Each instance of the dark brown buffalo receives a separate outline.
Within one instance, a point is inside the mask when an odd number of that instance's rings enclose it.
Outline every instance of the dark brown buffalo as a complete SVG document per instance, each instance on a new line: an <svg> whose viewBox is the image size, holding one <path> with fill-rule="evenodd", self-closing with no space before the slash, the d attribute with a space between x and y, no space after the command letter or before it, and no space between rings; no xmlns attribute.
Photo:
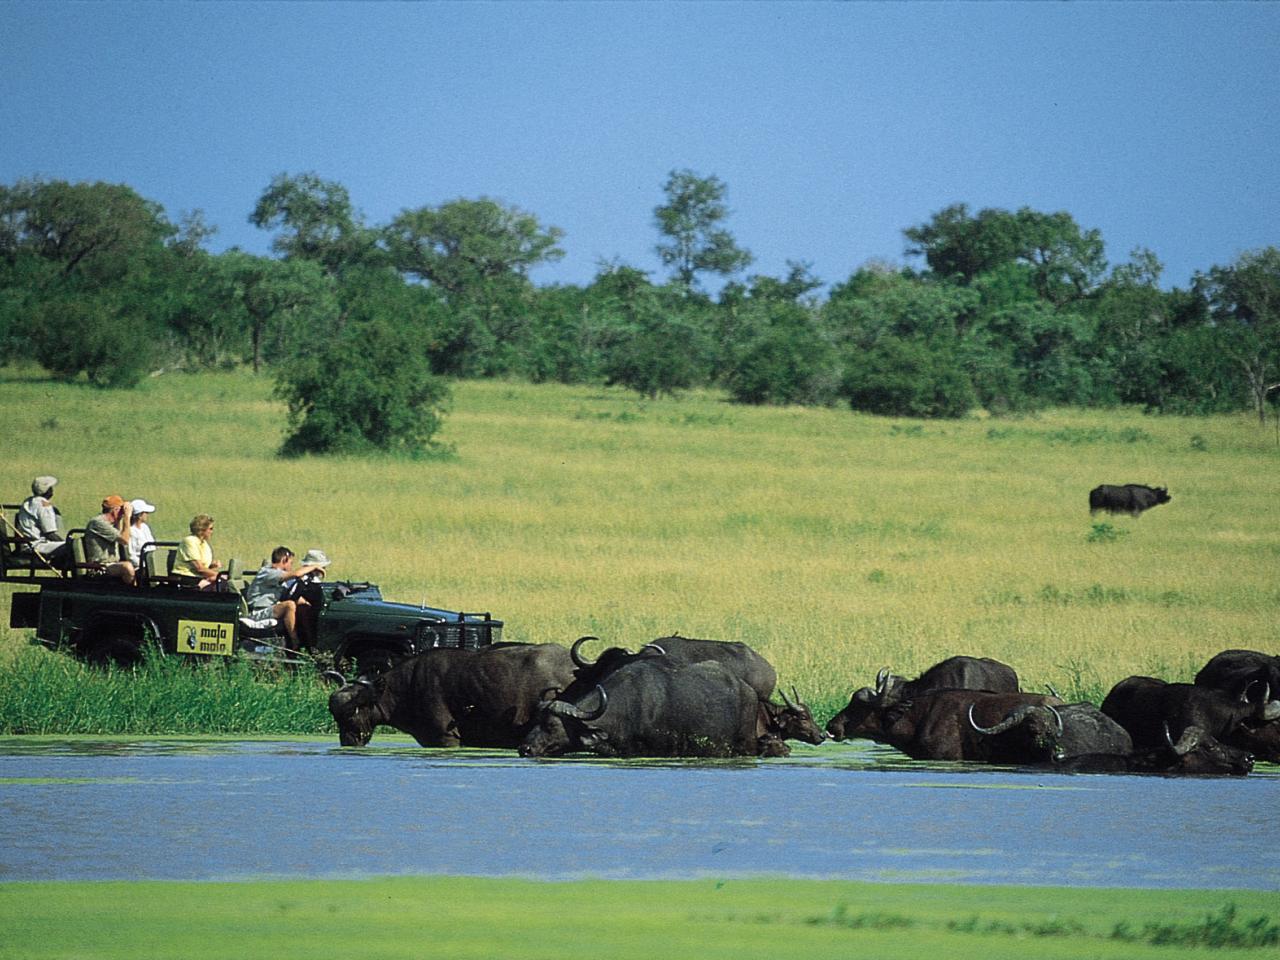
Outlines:
<svg viewBox="0 0 1280 960"><path fill-rule="evenodd" d="M1019 689L1019 682L1014 669L994 659L954 656L931 667L914 680L892 675L886 667L877 675L875 688L863 687L853 694L847 706L828 721L827 730L837 741L858 736L849 731L860 727L866 718L897 703L906 702L923 693L947 689L966 689L1016 693Z"/></svg>
<svg viewBox="0 0 1280 960"><path fill-rule="evenodd" d="M1280 657L1249 650L1226 650L1214 656L1197 674L1194 681L1196 685L1216 690L1228 696L1255 703L1265 696L1280 697ZM1238 729L1227 735L1224 742L1249 751L1260 759L1280 764L1280 719L1265 720L1265 710L1263 719L1246 718ZM1273 713L1280 713L1280 709L1271 708Z"/></svg>
<svg viewBox="0 0 1280 960"><path fill-rule="evenodd" d="M433 648L402 662L377 677L344 684L330 696L329 705L343 746L367 745L377 725L389 725L414 737L420 745L430 747L479 746L491 747L517 747L538 716L541 702L572 682L573 666L568 649L556 644L501 644L477 649Z"/></svg>
<svg viewBox="0 0 1280 960"><path fill-rule="evenodd" d="M912 698L866 714L854 725L844 727L844 738L865 738L890 745L914 759L937 760L965 760L996 763L1028 763L1016 741L982 732L983 728L995 728L1011 715L1027 707L1063 706L1061 699L1049 695L948 689L922 693Z"/></svg>
<svg viewBox="0 0 1280 960"><path fill-rule="evenodd" d="M1153 677L1133 676L1121 681L1114 686L1102 703L1102 710L1128 730L1138 751L1165 749L1170 739L1180 742L1186 730L1195 726L1202 736L1229 745L1238 745L1249 729L1264 726L1280 718L1280 702L1270 700L1270 689L1264 689L1255 703L1241 696L1232 697L1217 690L1193 684L1171 683Z"/></svg>
<svg viewBox="0 0 1280 960"><path fill-rule="evenodd" d="M1155 487L1139 484L1111 485L1104 484L1094 488L1089 495L1089 505L1091 515L1101 511L1112 513L1127 513L1135 517L1149 508L1172 501L1167 488Z"/></svg>

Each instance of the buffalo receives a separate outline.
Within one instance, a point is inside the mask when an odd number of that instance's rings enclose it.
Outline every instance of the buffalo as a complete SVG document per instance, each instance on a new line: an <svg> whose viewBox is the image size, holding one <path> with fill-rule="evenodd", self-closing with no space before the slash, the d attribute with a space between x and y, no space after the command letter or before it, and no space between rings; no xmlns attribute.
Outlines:
<svg viewBox="0 0 1280 960"><path fill-rule="evenodd" d="M789 751L783 740L792 735L820 743L825 737L802 702L784 697L785 707L759 699L758 692L725 666L715 660L684 664L660 654L633 658L615 668L589 692L571 696L567 692L542 706L539 720L520 744L520 755L534 758L588 750L604 756L785 756Z"/></svg>
<svg viewBox="0 0 1280 960"><path fill-rule="evenodd" d="M1196 685L1218 690L1227 694L1250 700L1256 699L1265 685L1272 691L1280 694L1280 658L1256 651L1232 649L1217 653L1196 675L1194 681Z"/></svg>
<svg viewBox="0 0 1280 960"><path fill-rule="evenodd" d="M844 738L864 738L891 745L913 759L934 760L966 760L999 763L1029 763L1016 739L992 735L991 730L1027 707L1062 707L1060 698L1048 695L972 690L944 689L922 693L911 699L867 711L855 723L846 725L842 732Z"/></svg>
<svg viewBox="0 0 1280 960"><path fill-rule="evenodd" d="M1226 650L1214 656L1197 674L1194 680L1195 685L1216 690L1232 698L1255 702L1266 696L1280 696L1280 657L1249 650ZM1271 762L1280 762L1280 719L1266 720L1265 709L1263 718L1252 717L1245 719L1238 728L1227 735L1224 742L1249 751L1261 759Z"/></svg>
<svg viewBox="0 0 1280 960"><path fill-rule="evenodd" d="M602 652L596 660L587 660L580 651L585 643L600 639L593 636L580 637L569 650L576 669L574 694L589 692L615 669L638 658L661 655L677 663L718 662L753 688L761 701L769 701L774 691L777 679L775 668L753 648L742 642L699 639L682 637L677 634L658 638L634 653L624 648L612 647Z"/></svg>
<svg viewBox="0 0 1280 960"><path fill-rule="evenodd" d="M974 705L970 707L969 720L977 732L992 739L988 749L991 757L999 762L1024 764L1051 763L1056 766L1078 766L1088 757L1128 758L1133 748L1131 736L1120 725L1090 703L1075 703L1058 706L1047 703L1021 703L997 723L988 727L980 727L973 718Z"/></svg>
<svg viewBox="0 0 1280 960"><path fill-rule="evenodd" d="M517 747L538 716L541 702L573 681L573 665L567 648L553 644L498 644L478 649L433 648L400 663L373 679L363 678L344 684L329 697L329 709L337 724L342 746L367 745L377 725L388 725L411 735L423 747L481 746L486 747Z"/></svg>
<svg viewBox="0 0 1280 960"><path fill-rule="evenodd" d="M827 730L837 741L857 736L848 731L858 728L866 718L895 704L909 701L923 693L946 689L965 689L1015 693L1019 691L1019 681L1014 669L993 659L955 656L934 665L914 680L908 680L891 674L886 667L877 675L875 688L863 687L853 694L847 706L828 721Z"/></svg>
<svg viewBox="0 0 1280 960"><path fill-rule="evenodd" d="M1181 743L1187 729L1196 728L1198 741L1207 744L1212 740L1242 750L1250 729L1266 726L1280 718L1280 701L1270 700L1270 688L1266 685L1257 700L1251 701L1243 696L1232 697L1217 690L1195 684L1169 683L1153 677L1132 676L1115 684L1102 703L1102 710L1128 730L1138 751L1162 750L1172 742Z"/></svg>
<svg viewBox="0 0 1280 960"><path fill-rule="evenodd" d="M1126 513L1136 517L1146 510L1158 505L1170 502L1172 498L1167 491L1167 487L1154 487L1138 484L1112 485L1104 484L1096 487L1090 491L1089 500L1090 514L1096 514L1099 510L1111 513Z"/></svg>

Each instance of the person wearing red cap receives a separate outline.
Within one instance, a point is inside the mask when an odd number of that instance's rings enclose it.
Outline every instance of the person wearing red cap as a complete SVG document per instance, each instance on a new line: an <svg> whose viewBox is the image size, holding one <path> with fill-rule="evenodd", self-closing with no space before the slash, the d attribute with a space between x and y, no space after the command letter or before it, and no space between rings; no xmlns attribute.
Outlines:
<svg viewBox="0 0 1280 960"><path fill-rule="evenodd" d="M135 584L135 569L132 563L121 559L121 551L129 549L132 506L114 493L103 500L101 514L93 518L86 524L84 542L87 563L101 566L105 574L117 578L130 585Z"/></svg>

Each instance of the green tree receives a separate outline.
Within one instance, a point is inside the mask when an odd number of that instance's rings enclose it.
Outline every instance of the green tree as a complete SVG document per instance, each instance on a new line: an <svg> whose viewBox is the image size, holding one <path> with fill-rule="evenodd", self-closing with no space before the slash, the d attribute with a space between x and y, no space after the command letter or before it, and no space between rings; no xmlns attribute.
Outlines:
<svg viewBox="0 0 1280 960"><path fill-rule="evenodd" d="M980 302L980 295L974 290L914 276L908 272L893 272L877 265L858 270L848 281L833 288L824 309L825 320L841 344L858 349L869 349L883 338L955 341Z"/></svg>
<svg viewBox="0 0 1280 960"><path fill-rule="evenodd" d="M713 376L724 383L736 402L823 404L834 401L839 378L833 342L824 327L814 292L822 285L807 263L789 262L785 277L752 276L747 284L730 283L725 286L713 314L715 357Z"/></svg>
<svg viewBox="0 0 1280 960"><path fill-rule="evenodd" d="M1261 423L1265 423L1267 402L1270 394L1280 388L1280 248L1268 247L1242 254L1233 265L1226 267L1215 266L1205 275L1197 276L1194 286L1209 305L1220 349L1235 364L1247 386L1250 401Z"/></svg>
<svg viewBox="0 0 1280 960"><path fill-rule="evenodd" d="M736 402L758 404L827 404L835 399L839 382L838 366L834 346L820 326L817 312L793 301L763 299L750 301L744 308L747 318L745 325L754 332L734 350L732 363L724 378L726 387Z"/></svg>
<svg viewBox="0 0 1280 960"><path fill-rule="evenodd" d="M558 244L563 234L557 227L543 227L533 215L487 198L454 201L436 208L426 207L402 211L381 233L395 269L429 283L443 294L453 313L444 348L436 354L438 369L458 375L490 375L507 373L521 367L520 347L530 335L527 326L537 296L527 274L531 268L564 256Z"/></svg>
<svg viewBox="0 0 1280 960"><path fill-rule="evenodd" d="M1100 383L1105 383L1107 401L1142 404L1151 409L1162 409L1166 404L1166 358L1172 330L1171 299L1158 285L1163 266L1151 251L1140 248L1133 251L1129 262L1116 266L1107 280L1101 284L1087 307L1094 326L1089 353L1106 372L1100 374Z"/></svg>
<svg viewBox="0 0 1280 960"><path fill-rule="evenodd" d="M538 288L531 310L527 336L521 346L521 369L534 382L584 383L594 381L600 376L601 360L601 328L603 312L588 291L573 285L554 285Z"/></svg>
<svg viewBox="0 0 1280 960"><path fill-rule="evenodd" d="M132 386L156 363L164 344L167 316L172 307L172 273L165 266L172 254L165 243L177 233L158 206L124 185L33 180L0 189L0 259L6 284L22 285L0 296L0 332L10 345L19 344L55 375L70 378L84 372L96 386Z"/></svg>
<svg viewBox="0 0 1280 960"><path fill-rule="evenodd" d="M965 415L977 401L972 384L953 347L944 341L929 342L922 339L904 339L888 335L869 349L852 352L847 357L841 392L853 409L882 415L930 418L957 418Z"/></svg>
<svg viewBox="0 0 1280 960"><path fill-rule="evenodd" d="M277 231L272 248L285 258L316 261L330 275L338 276L351 266L380 262L383 255L377 245L378 233L364 225L363 219L353 207L347 189L339 183L322 179L313 172L294 176L283 173L275 176L258 200L248 220L258 228Z"/></svg>
<svg viewBox="0 0 1280 960"><path fill-rule="evenodd" d="M752 263L752 254L738 246L732 236L722 225L730 214L725 201L727 186L716 175L702 177L688 169L671 172L663 188L667 201L654 209L656 226L665 240L655 247L663 265L674 270L674 280L687 291L695 290L699 273L712 273L728 277Z"/></svg>
<svg viewBox="0 0 1280 960"><path fill-rule="evenodd" d="M23 180L13 187L0 189L0 254L9 259L26 250L46 261L57 265L63 276L77 276L93 284L104 284L125 276L139 254L161 247L177 230L165 219L161 205L144 199L126 185L33 180Z"/></svg>
<svg viewBox="0 0 1280 960"><path fill-rule="evenodd" d="M276 366L276 393L288 406L290 431L281 450L283 454L390 452L416 454L433 448L450 396L447 384L432 373L423 342L430 334L430 321L419 291L407 286L392 272L368 270L342 289L344 324L327 336L294 338L293 354Z"/></svg>
<svg viewBox="0 0 1280 960"><path fill-rule="evenodd" d="M395 268L439 286L451 296L463 296L483 288L489 281L510 276L526 277L531 267L561 258L565 252L557 245L564 234L558 227L542 227L534 215L484 197L476 200L458 199L435 208L427 207L402 211L382 232Z"/></svg>
<svg viewBox="0 0 1280 960"><path fill-rule="evenodd" d="M965 204L954 204L935 214L929 223L905 229L908 255L923 255L931 271L940 278L965 285L972 284L979 276L1009 263L1021 264L1028 272L1037 295L1058 307L1085 298L1101 278L1106 268L1103 243L1099 230L1082 231L1068 212L1045 214L1024 206L1015 213L989 207L972 216Z"/></svg>
<svg viewBox="0 0 1280 960"><path fill-rule="evenodd" d="M686 297L683 289L673 286L654 287L644 273L632 267L614 265L604 269L597 277L590 292L601 308L601 368L607 383L626 386L651 399L705 382L709 365L710 346L704 312L708 306L699 300Z"/></svg>
<svg viewBox="0 0 1280 960"><path fill-rule="evenodd" d="M323 336L338 326L339 311L336 284L317 262L306 260L275 260L237 252L225 260L226 271L247 321L249 333L249 358L255 373L259 372L264 360L287 356L291 346L290 338Z"/></svg>

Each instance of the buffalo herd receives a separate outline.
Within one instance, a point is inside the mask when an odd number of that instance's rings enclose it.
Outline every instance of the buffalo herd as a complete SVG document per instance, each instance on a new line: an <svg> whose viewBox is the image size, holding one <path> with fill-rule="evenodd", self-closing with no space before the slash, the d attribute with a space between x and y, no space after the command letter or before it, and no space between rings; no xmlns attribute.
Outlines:
<svg viewBox="0 0 1280 960"><path fill-rule="evenodd" d="M408 733L422 746L511 748L531 759L583 752L612 757L788 756L788 739L820 744L828 740L866 739L891 746L912 759L988 763L1070 772L1142 772L1168 774L1248 774L1256 759L1280 764L1280 687L1280 657L1233 649L1215 655L1189 684L1136 675L1117 682L1100 705L1065 702L1055 694L1025 693L1013 668L992 659L954 656L909 681L884 669L821 728L793 687L790 696L777 685L776 670L748 644L672 636L658 638L635 651L611 646L589 660L583 648L596 637L582 637L572 645L502 643L474 650L435 647L380 673L348 682L340 676L328 703L344 746L364 746L380 724Z"/></svg>

